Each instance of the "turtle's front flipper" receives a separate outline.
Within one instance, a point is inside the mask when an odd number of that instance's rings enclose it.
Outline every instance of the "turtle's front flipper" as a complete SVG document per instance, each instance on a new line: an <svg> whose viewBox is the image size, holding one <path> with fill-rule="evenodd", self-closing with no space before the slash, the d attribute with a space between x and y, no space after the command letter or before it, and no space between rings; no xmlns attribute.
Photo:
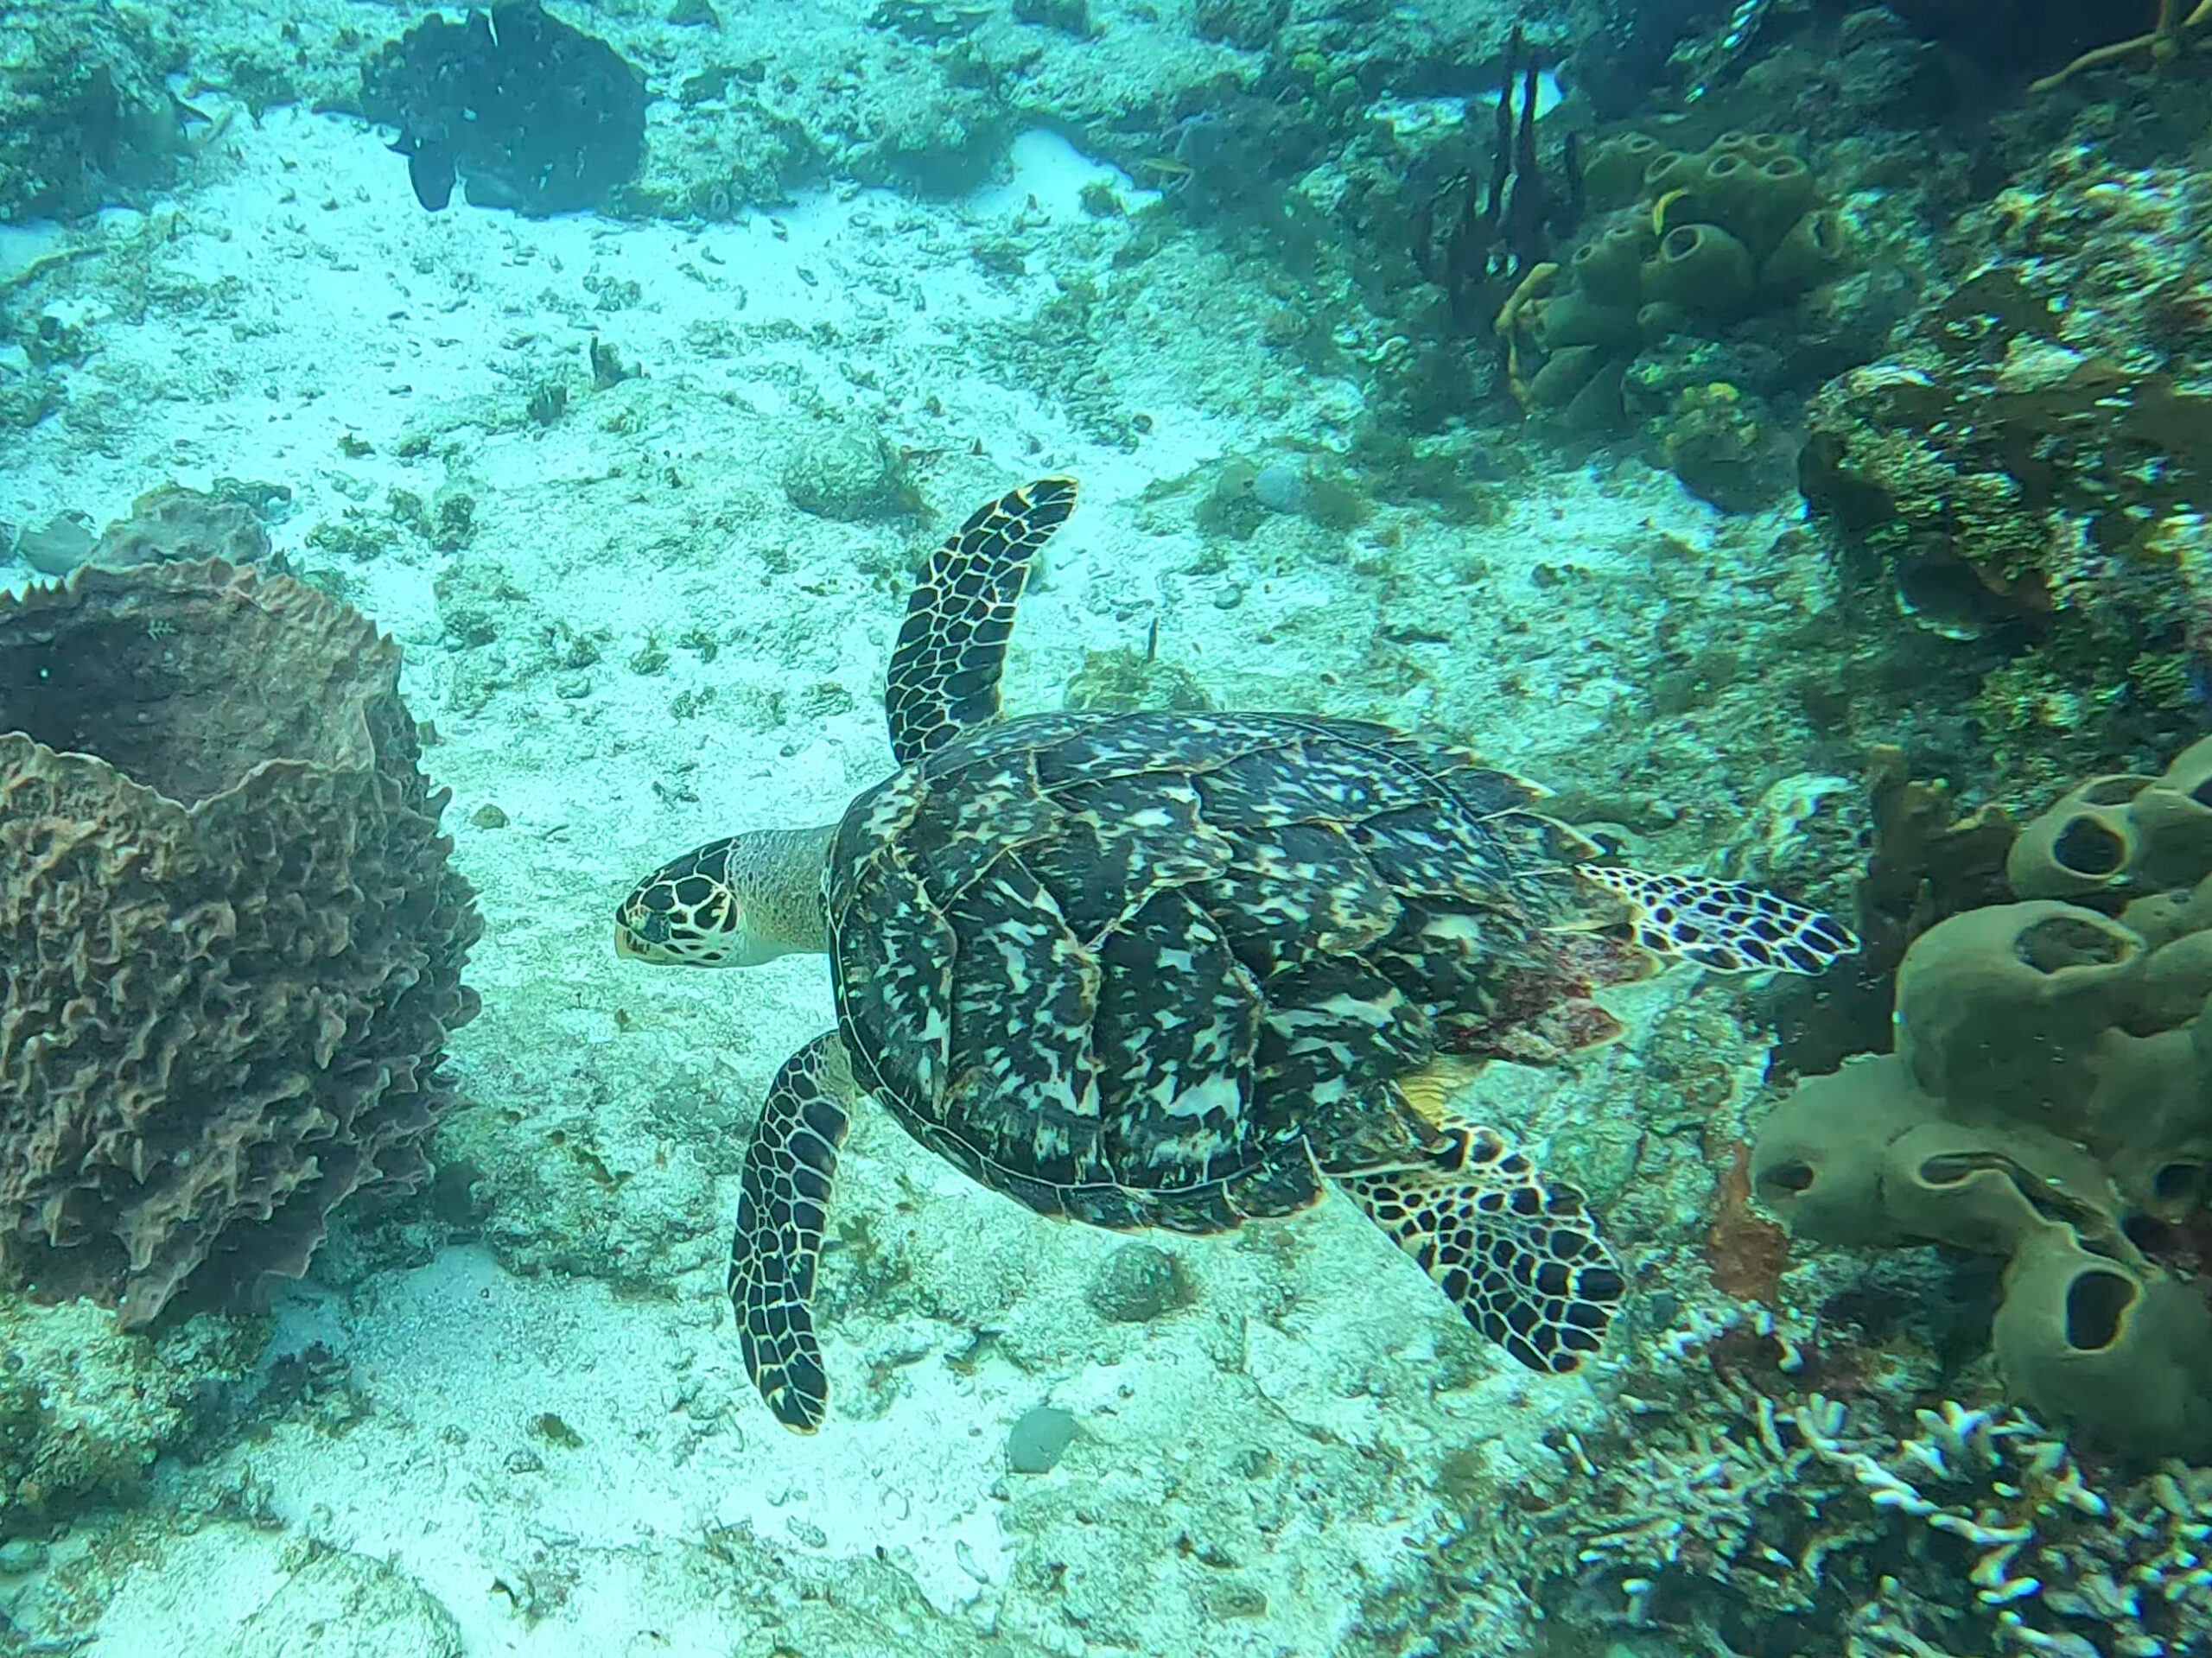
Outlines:
<svg viewBox="0 0 2212 1658"><path fill-rule="evenodd" d="M1656 875L1618 867L1583 864L1575 873L1625 900L1631 934L1639 945L1658 956L1681 957L1720 973L1774 970L1815 975L1861 946L1850 930L1825 914L1741 883L1684 875Z"/></svg>
<svg viewBox="0 0 2212 1658"><path fill-rule="evenodd" d="M887 673L887 708L893 756L901 767L928 757L963 733L993 722L1000 712L999 683L1018 602L1036 554L1073 511L1077 487L1071 479L1047 477L981 507L931 556L910 601Z"/></svg>
<svg viewBox="0 0 2212 1658"><path fill-rule="evenodd" d="M1475 1328L1528 1368L1557 1375L1573 1372L1597 1351L1627 1288L1623 1276L1573 1187L1546 1178L1497 1131L1447 1120L1441 1128L1443 1144L1425 1162L1406 1168L1335 1175L1338 1181L1446 1293Z"/></svg>
<svg viewBox="0 0 2212 1658"><path fill-rule="evenodd" d="M852 1086L841 1039L832 1031L817 1038L785 1061L774 1080L744 1159L728 1280L745 1363L758 1389L779 1420L798 1432L814 1432L826 1413L828 1384L809 1308Z"/></svg>

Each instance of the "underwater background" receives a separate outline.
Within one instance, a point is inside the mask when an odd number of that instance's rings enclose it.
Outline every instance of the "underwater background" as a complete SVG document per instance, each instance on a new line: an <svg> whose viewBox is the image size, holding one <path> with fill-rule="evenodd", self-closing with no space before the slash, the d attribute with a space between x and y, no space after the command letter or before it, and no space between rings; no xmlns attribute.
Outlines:
<svg viewBox="0 0 2212 1658"><path fill-rule="evenodd" d="M442 10L373 0L0 3L0 1655L873 1656L2125 1657L2212 1650L2212 0L625 0ZM1750 883L1847 920L1865 948L1817 976L1672 969L1602 992L1617 1040L1487 1065L1462 1098L1586 1197L1629 1281L1602 1356L1570 1377L1514 1365L1346 1200L1210 1237L1058 1226L982 1188L868 1107L854 1114L813 1299L836 1403L811 1437L778 1426L741 1365L724 1283L745 1144L778 1066L832 1016L820 958L681 975L616 956L613 909L641 874L713 836L826 822L886 775L885 667L922 559L981 502L1055 473L1083 490L1028 588L1005 674L1007 711L1288 709L1433 732L1552 791L1543 807L1616 862Z"/></svg>

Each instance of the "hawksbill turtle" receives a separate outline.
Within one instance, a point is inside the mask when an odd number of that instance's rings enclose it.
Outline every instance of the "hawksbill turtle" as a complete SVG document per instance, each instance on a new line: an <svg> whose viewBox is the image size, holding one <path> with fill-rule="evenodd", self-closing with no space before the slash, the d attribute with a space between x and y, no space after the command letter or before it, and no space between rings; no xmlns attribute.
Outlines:
<svg viewBox="0 0 2212 1658"><path fill-rule="evenodd" d="M1535 809L1541 791L1450 745L1368 722L1291 713L1055 713L1001 720L999 683L1016 606L1035 554L1073 511L1077 485L1051 477L979 508L928 561L895 643L885 697L896 773L855 798L836 823L717 839L645 877L616 911L617 950L652 962L734 967L797 951L827 952L838 1021L780 1067L745 1153L728 1281L746 1365L776 1418L803 1432L823 1420L829 1388L809 1306L849 1105L873 1096L920 1142L981 1183L1042 1213L1109 1228L1211 1233L1306 1209L1334 1183L1417 1261L1477 1329L1534 1370L1564 1375L1596 1352L1627 1285L1575 1189L1541 1173L1505 1136L1446 1109L1447 1082L1486 1058L1548 1058L1618 1032L1588 993L1679 955L1721 970L1820 971L1857 943L1829 918L1749 887L1594 866L1591 844ZM1599 931L1625 918L1630 941Z"/></svg>

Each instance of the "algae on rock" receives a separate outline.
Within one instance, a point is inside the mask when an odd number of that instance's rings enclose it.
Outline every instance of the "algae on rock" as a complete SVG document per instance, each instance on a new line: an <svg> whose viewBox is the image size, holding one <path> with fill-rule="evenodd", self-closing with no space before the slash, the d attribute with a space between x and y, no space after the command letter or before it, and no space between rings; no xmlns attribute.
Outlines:
<svg viewBox="0 0 2212 1658"><path fill-rule="evenodd" d="M200 1315L155 1338L118 1331L111 1314L86 1299L41 1307L9 1291L0 1293L0 1537L38 1534L94 1505L127 1501L139 1493L156 1457L189 1439L199 1426L198 1401L206 1390L239 1382L252 1365L264 1335L262 1322Z"/></svg>
<svg viewBox="0 0 2212 1658"><path fill-rule="evenodd" d="M2063 147L1964 228L1986 254L1981 265L1928 305L1888 360L1850 372L1827 386L1810 406L1800 478L1808 503L1836 528L1849 557L1846 572L1938 634L1984 640L2006 659L1982 673L1975 716L2002 759L2031 757L2071 772L2119 754L2166 753L2202 729L2198 681L2212 652L2212 533L2203 512L2204 480L2212 469L2212 401L2201 379L2212 338L2200 276L2212 254L2212 188L2199 168L2119 167Z"/></svg>
<svg viewBox="0 0 2212 1658"><path fill-rule="evenodd" d="M192 113L172 95L163 78L185 67L184 44L152 12L71 0L48 0L32 10L34 22L6 31L0 47L0 223L41 217L72 218L168 184L188 150L187 124Z"/></svg>

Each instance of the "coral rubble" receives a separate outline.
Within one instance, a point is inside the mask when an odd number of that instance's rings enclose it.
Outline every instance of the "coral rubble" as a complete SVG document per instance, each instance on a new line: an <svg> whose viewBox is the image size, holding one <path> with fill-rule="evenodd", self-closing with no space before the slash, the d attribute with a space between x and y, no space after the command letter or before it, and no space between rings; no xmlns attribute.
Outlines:
<svg viewBox="0 0 2212 1658"><path fill-rule="evenodd" d="M1929 1655L2059 1655L2063 1658L2212 1652L2212 1580L2197 1555L2212 1528L2212 1477L2175 1464L2134 1480L2090 1472L2060 1439L2018 1412L1979 1409L1947 1398L1908 1412L1751 1382L1718 1363L1666 1396L1637 1400L1632 1432L1558 1443L1559 1475L1524 1496L1519 1537L1502 1540L1556 1623L1585 1628L1683 1631L1707 1650L1761 1658L1821 1651L1861 1658L1929 1658Z"/></svg>

